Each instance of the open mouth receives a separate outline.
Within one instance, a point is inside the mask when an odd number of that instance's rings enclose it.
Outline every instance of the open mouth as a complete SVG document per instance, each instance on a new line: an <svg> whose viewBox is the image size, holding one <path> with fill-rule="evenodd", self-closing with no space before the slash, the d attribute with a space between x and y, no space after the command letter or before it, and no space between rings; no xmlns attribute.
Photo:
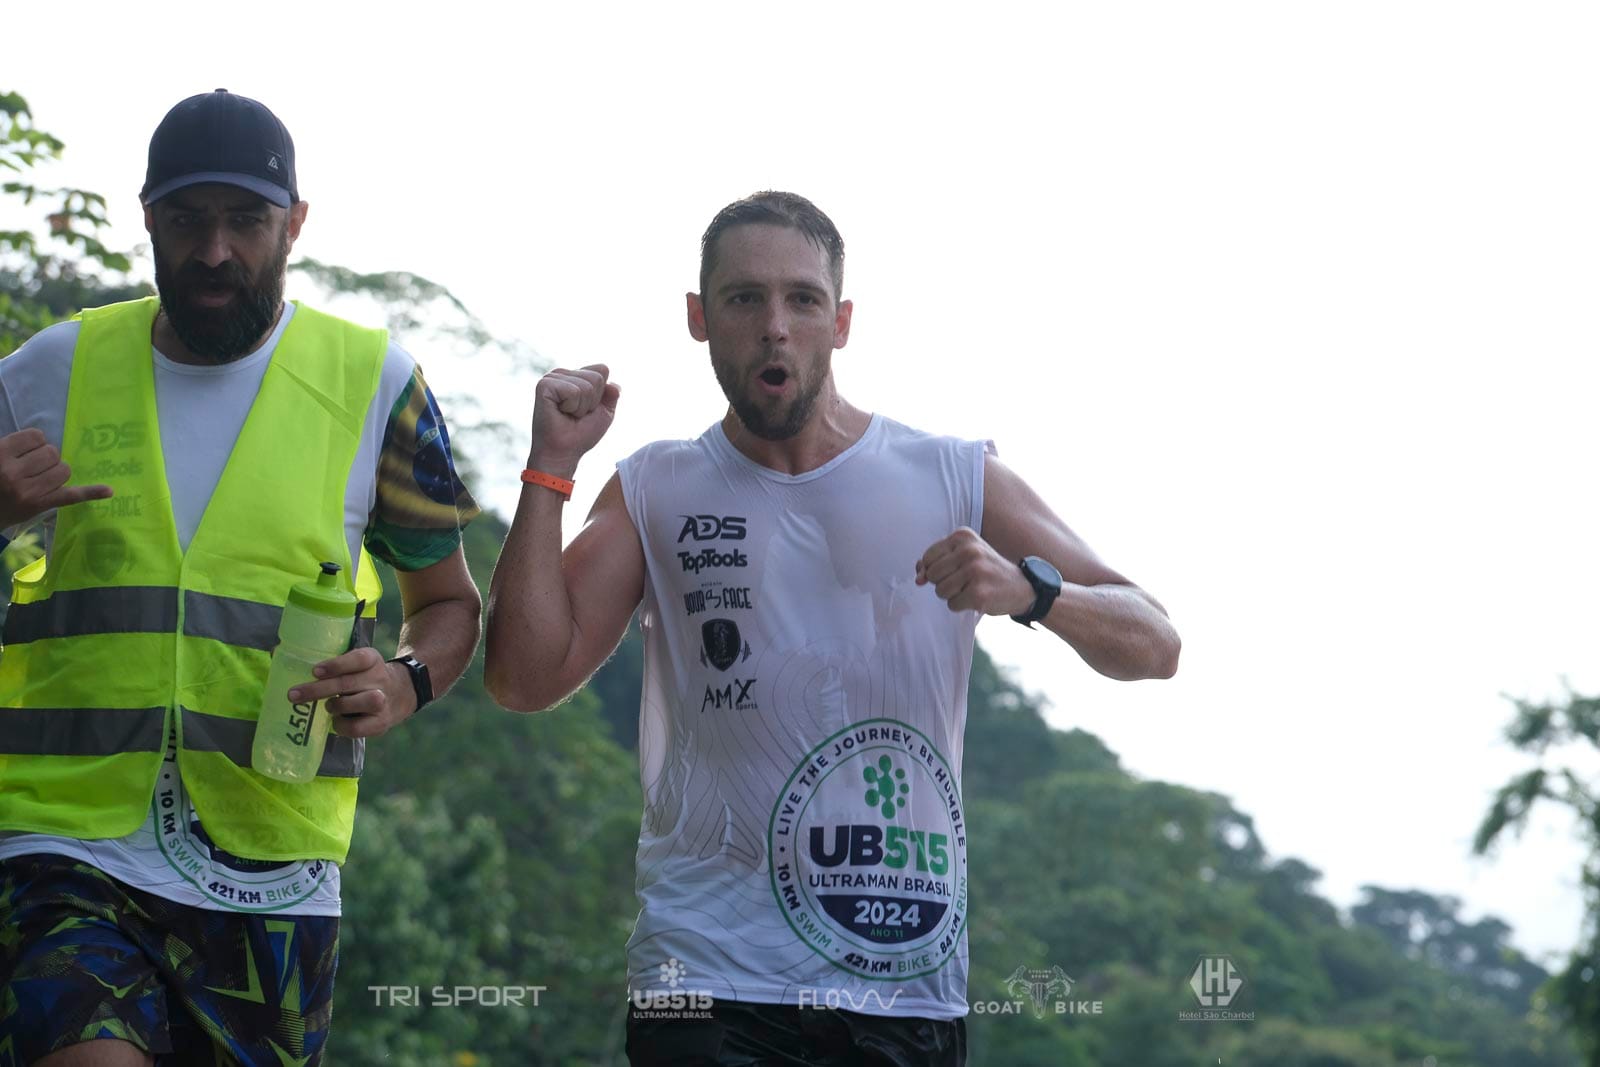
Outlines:
<svg viewBox="0 0 1600 1067"><path fill-rule="evenodd" d="M781 387L787 382L789 375L787 371L780 367L771 367L761 372L759 376L761 381L773 387Z"/></svg>
<svg viewBox="0 0 1600 1067"><path fill-rule="evenodd" d="M218 281L201 283L193 288L193 297L196 302L206 306L220 306L230 301L236 293L236 287L226 282Z"/></svg>

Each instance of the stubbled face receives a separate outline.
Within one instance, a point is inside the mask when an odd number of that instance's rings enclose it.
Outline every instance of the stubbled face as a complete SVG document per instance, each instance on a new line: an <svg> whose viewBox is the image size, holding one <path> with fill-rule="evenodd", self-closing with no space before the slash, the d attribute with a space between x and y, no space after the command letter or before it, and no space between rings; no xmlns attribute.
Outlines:
<svg viewBox="0 0 1600 1067"><path fill-rule="evenodd" d="M768 440L784 440L797 435L809 420L831 371L831 352L846 343L850 304L837 305L826 253L796 229L756 223L729 229L718 238L716 264L703 294L690 300L690 333L707 342L717 380L738 418L751 433Z"/></svg>
<svg viewBox="0 0 1600 1067"><path fill-rule="evenodd" d="M147 227L151 235L157 286L163 312L180 340L196 356L218 363L230 362L251 352L274 325L282 302L287 259L292 242L290 212L271 204L255 194L229 185L205 184L178 190L147 209Z"/></svg>

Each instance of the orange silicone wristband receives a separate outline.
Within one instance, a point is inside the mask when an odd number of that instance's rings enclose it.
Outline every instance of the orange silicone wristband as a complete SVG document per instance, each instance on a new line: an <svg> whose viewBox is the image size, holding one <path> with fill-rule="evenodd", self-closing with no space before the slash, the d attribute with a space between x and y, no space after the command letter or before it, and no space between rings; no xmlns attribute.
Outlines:
<svg viewBox="0 0 1600 1067"><path fill-rule="evenodd" d="M525 483L537 485L550 489L561 494L566 499L570 500L574 487L574 482L532 469L524 469L521 474L521 480Z"/></svg>

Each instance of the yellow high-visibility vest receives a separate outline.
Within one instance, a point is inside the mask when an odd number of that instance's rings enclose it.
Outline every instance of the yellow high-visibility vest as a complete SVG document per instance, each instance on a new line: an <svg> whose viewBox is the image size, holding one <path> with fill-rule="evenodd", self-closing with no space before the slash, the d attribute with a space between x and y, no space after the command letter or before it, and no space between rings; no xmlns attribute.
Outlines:
<svg viewBox="0 0 1600 1067"><path fill-rule="evenodd" d="M241 857L264 860L345 859L353 824L364 742L331 735L317 778L303 785L278 782L250 769L251 742L281 612L291 585L314 578L321 560L338 562L347 589L352 571L344 515L347 482L383 365L388 336L298 305L276 349L211 500L186 551L180 551L159 432L151 344L156 297L84 311L73 359L61 452L77 484L108 484L115 496L60 509L49 556L15 574L0 663L0 828L87 838L121 837L139 827L152 801L167 733L176 724L181 778L205 829L217 846ZM380 586L364 549L355 594L367 600L356 628L370 638Z"/></svg>

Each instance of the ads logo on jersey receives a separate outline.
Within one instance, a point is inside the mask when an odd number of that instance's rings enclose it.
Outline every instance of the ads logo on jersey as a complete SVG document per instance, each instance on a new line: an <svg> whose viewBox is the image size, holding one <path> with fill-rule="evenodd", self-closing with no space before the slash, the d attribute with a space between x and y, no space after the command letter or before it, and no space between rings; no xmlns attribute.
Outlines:
<svg viewBox="0 0 1600 1067"><path fill-rule="evenodd" d="M743 552L737 550L724 553L708 547L696 553L681 552L677 553L684 572L697 574L704 569L727 567L748 567L748 559Z"/></svg>
<svg viewBox="0 0 1600 1067"><path fill-rule="evenodd" d="M690 538L696 541L725 540L743 540L746 536L746 518L741 516L683 515L684 522L677 539L679 544Z"/></svg>
<svg viewBox="0 0 1600 1067"><path fill-rule="evenodd" d="M733 621L725 619L712 619L705 622L702 627L703 646L700 656L702 666L710 665L721 671L726 671L737 661L747 661L752 653L748 642L743 642L741 655L741 636L738 627Z"/></svg>

